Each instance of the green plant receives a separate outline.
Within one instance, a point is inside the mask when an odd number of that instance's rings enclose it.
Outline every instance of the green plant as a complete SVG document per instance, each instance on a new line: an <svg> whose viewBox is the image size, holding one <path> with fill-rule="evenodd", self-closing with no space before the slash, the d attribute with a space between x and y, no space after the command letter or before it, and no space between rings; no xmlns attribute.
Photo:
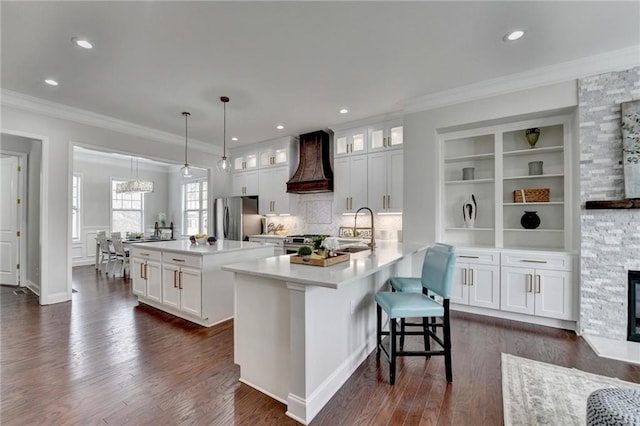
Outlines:
<svg viewBox="0 0 640 426"><path fill-rule="evenodd" d="M297 254L301 256L308 256L312 254L313 250L311 246L304 245L304 246L299 247L297 251Z"/></svg>
<svg viewBox="0 0 640 426"><path fill-rule="evenodd" d="M319 236L313 239L314 246L314 249L317 250L321 248L322 246L322 242L325 240L326 236Z"/></svg>

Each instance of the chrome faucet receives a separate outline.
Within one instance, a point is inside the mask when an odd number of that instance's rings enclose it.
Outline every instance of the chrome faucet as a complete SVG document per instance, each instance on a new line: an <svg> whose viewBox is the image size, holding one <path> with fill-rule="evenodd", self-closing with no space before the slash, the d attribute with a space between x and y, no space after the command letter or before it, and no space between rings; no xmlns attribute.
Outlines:
<svg viewBox="0 0 640 426"><path fill-rule="evenodd" d="M354 226L353 233L354 237L357 236L357 219L358 213L362 210L368 210L371 216L371 239L369 244L368 245L372 252L375 250L375 234L374 219L374 215L372 211L369 207L360 207L356 212L354 218Z"/></svg>

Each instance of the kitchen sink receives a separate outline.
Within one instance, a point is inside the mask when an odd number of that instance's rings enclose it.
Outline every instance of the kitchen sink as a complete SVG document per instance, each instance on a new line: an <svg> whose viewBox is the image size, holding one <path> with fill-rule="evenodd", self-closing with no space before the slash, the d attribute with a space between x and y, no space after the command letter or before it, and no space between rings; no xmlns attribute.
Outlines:
<svg viewBox="0 0 640 426"><path fill-rule="evenodd" d="M348 253L357 253L365 250L369 250L371 248L364 246L350 246L352 247L348 247L341 249L336 250L339 252Z"/></svg>

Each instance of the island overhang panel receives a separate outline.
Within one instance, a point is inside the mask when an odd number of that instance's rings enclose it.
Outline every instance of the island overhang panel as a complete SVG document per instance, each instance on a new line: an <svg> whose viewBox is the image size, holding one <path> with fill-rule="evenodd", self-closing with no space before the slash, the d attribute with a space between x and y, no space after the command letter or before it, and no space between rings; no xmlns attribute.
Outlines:
<svg viewBox="0 0 640 426"><path fill-rule="evenodd" d="M387 289L387 278L398 275L411 275L411 262L420 261L428 245L387 242L380 244L375 253L368 251L353 254L349 262L324 268L289 263L288 255L224 266L223 270L235 272L235 295L234 344L235 362L240 365L240 380L287 405L287 415L304 424L309 423L375 347L375 292Z"/></svg>

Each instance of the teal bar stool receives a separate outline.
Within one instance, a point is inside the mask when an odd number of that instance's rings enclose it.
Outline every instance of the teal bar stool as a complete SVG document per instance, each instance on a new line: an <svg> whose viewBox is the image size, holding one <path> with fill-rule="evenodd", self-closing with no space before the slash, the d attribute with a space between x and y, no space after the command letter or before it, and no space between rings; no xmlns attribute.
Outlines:
<svg viewBox="0 0 640 426"><path fill-rule="evenodd" d="M411 293L422 293L423 289L422 281L422 277L392 277L389 281L392 291ZM422 323L408 322L403 318L400 323L401 330L400 339L400 350L403 350L405 338L404 340L405 331L407 326L422 326ZM452 252L455 250L454 246L442 243L435 243L434 245L429 247L427 251L432 250L439 250L447 252ZM428 345L428 341L424 344Z"/></svg>
<svg viewBox="0 0 640 426"><path fill-rule="evenodd" d="M446 382L452 382L451 349L449 302L456 258L455 248L450 251L440 250L428 250L424 260L421 279L422 293L392 292L380 292L376 294L375 299L377 306L377 345L376 354L378 361L382 351L389 362L390 385L395 384L396 366L396 356L445 356ZM425 343L425 351L405 351L397 348L396 342L398 333L402 338L406 335L422 335ZM397 319L422 317L422 331L397 331ZM382 313L383 309L389 318L389 331L382 331ZM389 336L389 351L382 344L382 336ZM430 339L434 340L442 350L431 350ZM441 321L430 323L428 318L441 318ZM437 335L437 329L442 329L442 338ZM438 302L434 297L441 297L443 302Z"/></svg>

